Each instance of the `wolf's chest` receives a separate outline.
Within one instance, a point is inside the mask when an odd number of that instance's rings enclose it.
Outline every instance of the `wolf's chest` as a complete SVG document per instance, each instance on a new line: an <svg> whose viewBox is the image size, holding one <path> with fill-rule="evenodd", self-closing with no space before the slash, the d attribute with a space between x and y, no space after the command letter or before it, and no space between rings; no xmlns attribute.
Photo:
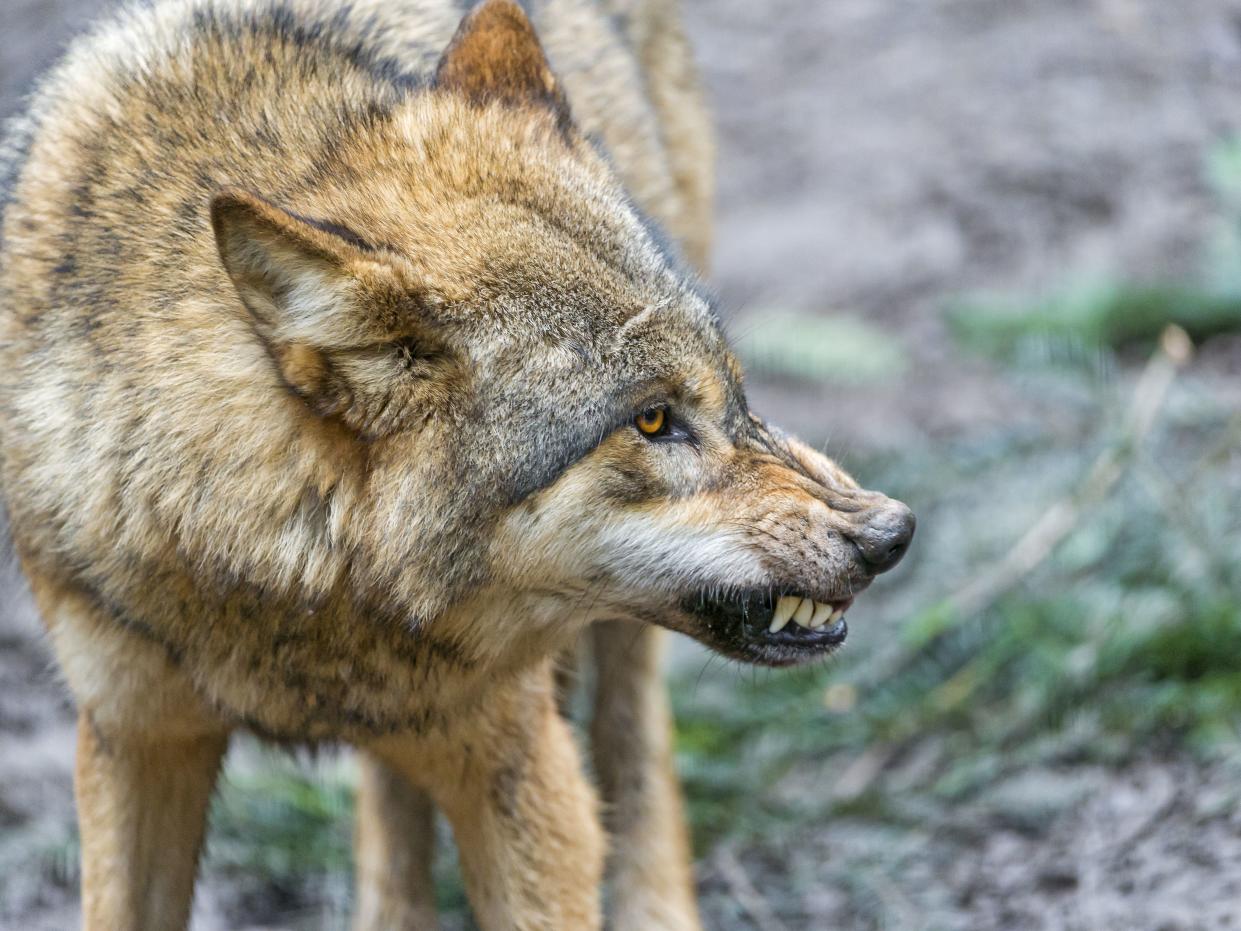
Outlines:
<svg viewBox="0 0 1241 931"><path fill-rule="evenodd" d="M225 719L272 738L303 740L355 740L401 732L424 733L442 729L467 700L479 675L476 660L453 641L394 621L373 617L343 602L307 607L246 591L218 599L177 598L161 613L156 598L134 607L143 614L141 634L160 643L197 690Z"/></svg>

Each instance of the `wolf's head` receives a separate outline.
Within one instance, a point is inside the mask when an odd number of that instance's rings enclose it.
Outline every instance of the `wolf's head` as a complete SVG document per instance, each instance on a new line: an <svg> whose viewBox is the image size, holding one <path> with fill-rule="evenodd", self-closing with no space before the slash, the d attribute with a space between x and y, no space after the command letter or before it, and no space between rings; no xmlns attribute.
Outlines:
<svg viewBox="0 0 1241 931"><path fill-rule="evenodd" d="M212 217L220 256L294 402L334 425L334 453L352 463L359 492L332 525L333 545L348 551L350 582L367 600L446 628L466 648L496 650L536 630L562 633L597 617L634 617L684 632L733 657L783 665L828 653L845 639L844 611L877 574L895 565L908 545L915 524L908 507L859 486L830 460L765 424L747 408L739 364L727 346L711 304L668 245L630 203L603 157L577 130L527 19L509 0L488 0L466 19L442 59L433 86L346 136L325 157L312 195L223 191L213 200Z"/></svg>

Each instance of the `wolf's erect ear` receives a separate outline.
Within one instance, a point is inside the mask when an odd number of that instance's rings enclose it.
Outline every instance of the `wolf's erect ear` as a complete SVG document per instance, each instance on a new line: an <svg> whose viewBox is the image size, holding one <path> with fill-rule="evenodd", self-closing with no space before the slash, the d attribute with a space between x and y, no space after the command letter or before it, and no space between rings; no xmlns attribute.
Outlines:
<svg viewBox="0 0 1241 931"><path fill-rule="evenodd" d="M418 313L420 301L396 257L381 253L351 231L334 223L298 216L248 192L230 189L219 192L211 202L211 220L221 261L286 384L322 415L339 416L354 429L371 436L396 429L407 414L412 389L411 371L424 359L445 359L442 347L435 345ZM426 386L433 381L434 371L416 372Z"/></svg>
<svg viewBox="0 0 1241 931"><path fill-rule="evenodd" d="M541 106L550 108L564 126L570 121L568 107L532 25L522 8L513 0L481 0L462 21L439 63L435 77L435 87L460 93L479 103L495 101L512 106Z"/></svg>
<svg viewBox="0 0 1241 931"><path fill-rule="evenodd" d="M212 198L211 219L221 260L263 336L284 343L304 343L322 348L341 348L375 341L381 320L360 305L366 277L374 278L390 267L362 238L340 225L296 215L246 191L225 189Z"/></svg>

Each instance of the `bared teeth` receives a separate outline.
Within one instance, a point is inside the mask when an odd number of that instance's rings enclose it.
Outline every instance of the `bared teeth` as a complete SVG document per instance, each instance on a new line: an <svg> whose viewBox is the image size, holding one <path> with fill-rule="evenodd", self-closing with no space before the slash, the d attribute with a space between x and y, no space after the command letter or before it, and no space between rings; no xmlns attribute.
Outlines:
<svg viewBox="0 0 1241 931"><path fill-rule="evenodd" d="M844 609L827 602L820 602L798 596L783 595L778 598L769 629L770 633L777 633L785 628L792 621L805 628L815 630L840 620L844 614Z"/></svg>
<svg viewBox="0 0 1241 931"><path fill-rule="evenodd" d="M806 598L801 600L800 604L793 615L793 621L803 627L808 627L813 616L814 612L814 602L810 599Z"/></svg>
<svg viewBox="0 0 1241 931"><path fill-rule="evenodd" d="M809 625L813 630L821 627L828 622L833 612L832 604L822 603L816 601L814 604L814 612Z"/></svg>
<svg viewBox="0 0 1241 931"><path fill-rule="evenodd" d="M779 597L769 631L772 633L776 633L783 629L790 621L801 602L800 598L786 595Z"/></svg>

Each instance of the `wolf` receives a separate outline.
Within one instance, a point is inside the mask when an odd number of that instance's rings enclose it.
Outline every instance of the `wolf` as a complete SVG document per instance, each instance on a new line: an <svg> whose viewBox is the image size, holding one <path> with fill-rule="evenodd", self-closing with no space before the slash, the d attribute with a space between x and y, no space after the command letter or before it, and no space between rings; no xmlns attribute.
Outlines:
<svg viewBox="0 0 1241 931"><path fill-rule="evenodd" d="M244 729L278 743L349 743L364 759L359 803L357 928L432 927L428 872L431 806L452 825L472 910L482 928L599 928L606 851L599 805L557 701L555 658L588 633L598 669L591 743L613 840L609 869L618 929L697 926L665 697L657 680L660 630L678 631L739 662L778 666L821 659L842 645L851 600L907 551L915 525L907 506L860 486L829 458L764 422L747 405L742 372L699 275L709 250L711 130L671 0L485 0L466 13L449 0L159 0L129 7L74 45L40 85L6 143L7 186L0 253L0 477L15 547L79 714L75 791L81 835L84 927L174 930L186 926L210 795L231 733Z"/></svg>

